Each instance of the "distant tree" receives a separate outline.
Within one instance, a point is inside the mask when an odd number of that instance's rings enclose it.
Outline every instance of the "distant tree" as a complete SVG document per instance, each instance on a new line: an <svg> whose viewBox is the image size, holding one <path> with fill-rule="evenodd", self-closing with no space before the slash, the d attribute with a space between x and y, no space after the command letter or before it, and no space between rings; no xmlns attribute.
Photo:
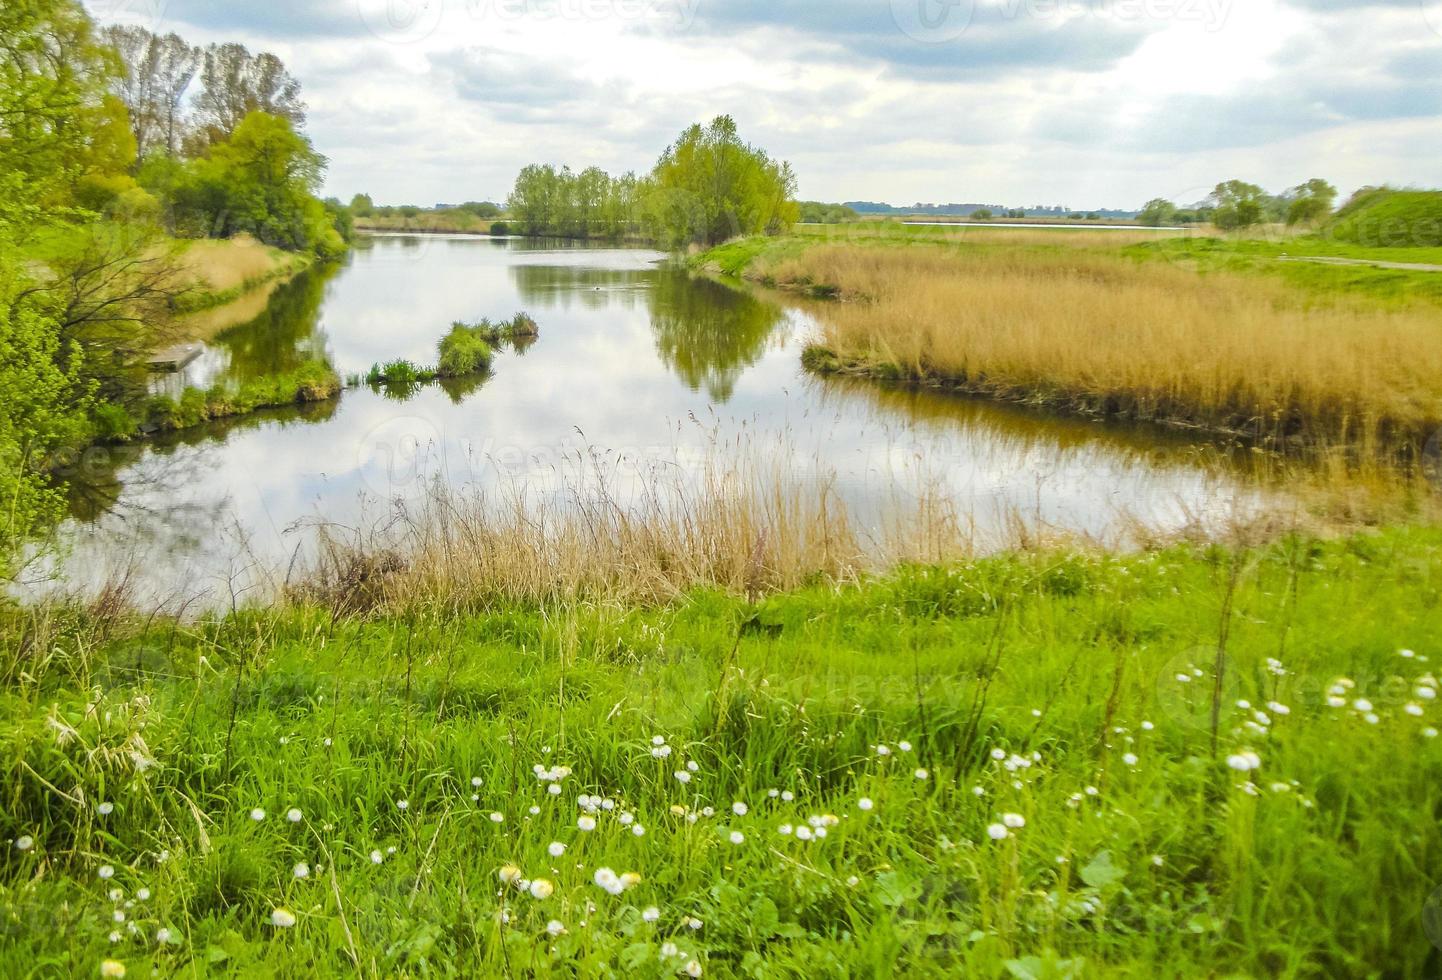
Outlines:
<svg viewBox="0 0 1442 980"><path fill-rule="evenodd" d="M799 220L806 223L827 224L833 224L856 220L861 216L852 208L842 204L831 204L819 202L799 202Z"/></svg>
<svg viewBox="0 0 1442 980"><path fill-rule="evenodd" d="M553 166L532 164L524 167L518 174L507 202L507 210L513 219L521 234L532 235L554 233L557 210L555 200L557 196L558 175Z"/></svg>
<svg viewBox="0 0 1442 980"><path fill-rule="evenodd" d="M1265 218L1267 194L1259 186L1234 179L1217 185L1209 200L1213 204L1212 222L1219 230L1240 230L1255 226Z"/></svg>
<svg viewBox="0 0 1442 980"><path fill-rule="evenodd" d="M1293 189L1291 202L1286 215L1286 221L1289 226L1316 224L1330 215L1339 192L1334 186L1320 178L1314 178Z"/></svg>
<svg viewBox="0 0 1442 980"><path fill-rule="evenodd" d="M1156 227L1178 223L1178 208L1170 201L1161 198L1157 198L1147 202L1137 217L1140 224Z"/></svg>
<svg viewBox="0 0 1442 980"><path fill-rule="evenodd" d="M250 113L257 111L287 120L293 130L299 131L305 123L305 106L300 97L300 85L275 55L265 52L253 55L240 43L228 43L209 47L205 50L201 75L202 88L195 101L197 128L195 149L225 140Z"/></svg>
<svg viewBox="0 0 1442 980"><path fill-rule="evenodd" d="M185 125L183 102L200 65L202 52L173 33L161 36L136 26L112 26L104 29L102 36L119 54L123 70L115 85L115 92L126 106L140 162L156 151L175 155L179 150Z"/></svg>
<svg viewBox="0 0 1442 980"><path fill-rule="evenodd" d="M487 201L482 202L470 201L459 205L456 209L470 213L481 219L490 219L501 215L501 208L497 204Z"/></svg>
<svg viewBox="0 0 1442 980"><path fill-rule="evenodd" d="M979 208L971 213L970 217L975 220L982 221L990 221L994 216L993 212L987 208Z"/></svg>
<svg viewBox="0 0 1442 980"><path fill-rule="evenodd" d="M327 215L329 216L331 225L345 242L351 242L354 237L354 213L350 207L334 197L326 197L322 202Z"/></svg>
<svg viewBox="0 0 1442 980"><path fill-rule="evenodd" d="M359 193L354 195L349 205L350 212L356 217L367 217L371 216L375 209L373 201L369 194Z"/></svg>
<svg viewBox="0 0 1442 980"><path fill-rule="evenodd" d="M404 218L409 219L414 219L419 215L421 208L415 205L402 205L395 210Z"/></svg>

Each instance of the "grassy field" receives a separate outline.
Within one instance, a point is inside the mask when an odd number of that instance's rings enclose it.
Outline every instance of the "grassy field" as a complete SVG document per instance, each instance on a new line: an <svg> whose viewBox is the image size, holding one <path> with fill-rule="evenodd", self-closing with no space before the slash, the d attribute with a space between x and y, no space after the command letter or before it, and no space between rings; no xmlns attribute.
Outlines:
<svg viewBox="0 0 1442 980"><path fill-rule="evenodd" d="M754 600L702 589L661 604L515 602L474 592L351 616L320 605L276 608L188 626L93 609L10 612L0 669L5 773L0 821L0 972L7 976L129 975L288 976L975 976L979 977L1436 976L1442 956L1423 931L1423 905L1442 877L1442 744L1435 738L1442 610L1442 531L1398 530L1327 542L1289 537L1259 549L1175 548L1129 558L1041 553L901 571L855 585L819 583Z"/></svg>
<svg viewBox="0 0 1442 980"><path fill-rule="evenodd" d="M1352 445L1416 455L1442 422L1442 315L1425 297L1402 299L1414 279L1442 285L1442 274L1281 262L1282 245L1203 238L1143 238L1150 233L986 230L946 236L883 228L874 235L836 240L820 234L734 243L697 258L702 266L845 301L816 309L822 334L809 362L819 368L954 385L976 392L1084 414L1153 420L1282 445ZM1374 252L1333 244L1333 254Z"/></svg>

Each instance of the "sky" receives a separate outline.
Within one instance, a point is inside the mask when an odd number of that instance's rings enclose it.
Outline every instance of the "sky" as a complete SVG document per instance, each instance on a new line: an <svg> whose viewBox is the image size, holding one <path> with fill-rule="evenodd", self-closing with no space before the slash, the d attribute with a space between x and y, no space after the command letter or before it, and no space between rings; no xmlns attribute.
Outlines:
<svg viewBox="0 0 1442 980"><path fill-rule="evenodd" d="M346 199L361 191L386 204L503 200L519 168L535 162L645 173L684 126L724 113L734 116L744 139L794 164L803 199L1136 208L1155 196L1193 204L1222 179L1241 178L1276 192L1318 176L1348 192L1368 184L1438 187L1442 174L1442 0L356 0L85 0L98 22L137 24L200 44L233 40L278 54L302 83L311 139L330 162L324 191Z"/></svg>

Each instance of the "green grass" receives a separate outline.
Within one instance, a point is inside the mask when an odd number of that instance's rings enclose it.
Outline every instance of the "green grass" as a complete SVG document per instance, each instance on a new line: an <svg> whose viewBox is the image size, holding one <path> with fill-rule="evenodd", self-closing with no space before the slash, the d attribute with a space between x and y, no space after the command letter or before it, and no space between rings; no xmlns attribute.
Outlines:
<svg viewBox="0 0 1442 980"><path fill-rule="evenodd" d="M1143 260L1162 260L1190 265L1201 272L1225 272L1272 276L1320 299L1347 295L1392 307L1417 302L1442 303L1442 272L1387 269L1361 265L1339 265L1295 261L1302 257L1320 257L1436 265L1442 265L1442 247L1392 248L1371 247L1342 241L1325 234L1269 239L1227 238L1181 238L1127 246L1123 253Z"/></svg>
<svg viewBox="0 0 1442 980"><path fill-rule="evenodd" d="M178 398L159 396L151 398L144 407L146 427L149 431L174 431L211 421L245 414L267 408L276 408L326 400L335 397L341 389L340 379L328 362L312 360L287 373L253 380L234 388L218 385L208 389L187 387ZM122 425L120 420L111 417L101 427L101 437L123 440L137 433L135 427Z"/></svg>
<svg viewBox="0 0 1442 980"><path fill-rule="evenodd" d="M1401 250L1417 251L1420 247L1442 248L1442 191L1396 190L1389 188L1377 188L1354 197L1328 224L1327 233L1336 240L1380 247L1390 252Z"/></svg>
<svg viewBox="0 0 1442 980"><path fill-rule="evenodd" d="M108 956L137 976L672 976L694 959L708 976L1356 976L1435 977L1442 958L1421 931L1423 901L1442 880L1442 741L1427 736L1442 707L1416 694L1442 666L1442 530L1397 530L1329 542L1289 538L1256 552L1184 547L1126 558L1068 554L1008 556L950 568L908 568L862 586L822 584L758 603L705 591L666 606L460 604L351 617L305 608L248 612L191 627L156 621L121 622L62 610L8 614L1 662L0 975L93 976ZM508 865L554 889L543 899L499 882ZM599 867L641 875L622 895L592 883ZM1339 677L1376 712L1325 703ZM593 832L579 829L580 795L603 797ZM828 835L807 841L778 828L804 826L816 816ZM987 831L1007 813L1026 821L998 842ZM1261 770L1236 772L1226 759L1251 750ZM535 771L567 767L555 796ZM1215 747L1210 723L1213 683L1222 692ZM276 908L295 914L293 929L271 925ZM1213 673L1224 620L1226 669Z"/></svg>
<svg viewBox="0 0 1442 980"><path fill-rule="evenodd" d="M1252 237L1175 234L1100 232L1093 228L1053 229L917 226L872 222L822 226L799 226L792 235L738 239L692 257L692 267L731 277L755 278L766 283L764 267L793 257L816 245L841 243L891 248L948 248L978 252L1014 252L1054 255L1080 248L1091 254L1113 254L1121 261L1164 261L1196 269L1200 273L1222 272L1275 278L1324 302L1343 296L1391 308L1419 302L1442 305L1442 273L1296 261L1303 256L1442 265L1442 247L1375 247L1342 240L1332 233L1300 234L1259 230ZM1112 241L1098 236L1117 236Z"/></svg>

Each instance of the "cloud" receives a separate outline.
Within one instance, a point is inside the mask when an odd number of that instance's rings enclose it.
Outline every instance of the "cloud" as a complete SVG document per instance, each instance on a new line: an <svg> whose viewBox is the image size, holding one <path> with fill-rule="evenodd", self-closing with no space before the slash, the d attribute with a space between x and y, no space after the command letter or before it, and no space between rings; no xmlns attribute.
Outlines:
<svg viewBox="0 0 1442 980"><path fill-rule="evenodd" d="M1122 206L1241 172L1272 188L1335 171L1337 182L1436 182L1425 136L1442 116L1442 91L1434 84L1442 48L1442 0L1057 0L525 0L290 0L284 4L181 0L88 0L100 20L161 19L155 26L203 42L232 39L280 54L303 83L313 141L332 160L326 190L344 197L363 189L390 203L502 197L519 167L534 161L644 171L684 126L725 112L736 117L744 137L795 164L804 197Z"/></svg>

